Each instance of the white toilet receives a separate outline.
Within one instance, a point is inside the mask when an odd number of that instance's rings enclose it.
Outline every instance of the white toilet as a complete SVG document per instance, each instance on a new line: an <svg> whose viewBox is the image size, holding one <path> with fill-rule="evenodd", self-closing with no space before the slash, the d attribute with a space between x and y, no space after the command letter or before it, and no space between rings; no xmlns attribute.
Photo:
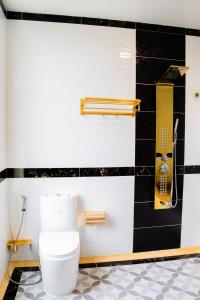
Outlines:
<svg viewBox="0 0 200 300"><path fill-rule="evenodd" d="M48 195L40 197L40 208L41 230L39 238L39 246L41 270L44 290L47 294L60 296L68 294L72 292L76 285L78 273L80 250L80 244L79 233L77 230L77 197L74 195L58 195L52 196L54 195L48 196Z"/></svg>

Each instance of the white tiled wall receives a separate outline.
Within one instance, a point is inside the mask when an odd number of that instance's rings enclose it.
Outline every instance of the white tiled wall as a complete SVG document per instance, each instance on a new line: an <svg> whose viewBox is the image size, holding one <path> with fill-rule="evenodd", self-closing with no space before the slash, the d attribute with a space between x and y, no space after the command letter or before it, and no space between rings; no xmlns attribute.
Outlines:
<svg viewBox="0 0 200 300"><path fill-rule="evenodd" d="M8 223L8 212L7 193L7 183L8 182L4 181L0 183L0 206L1 204L0 213L0 283L2 279L5 271L6 270L7 260L7 241L9 236Z"/></svg>
<svg viewBox="0 0 200 300"><path fill-rule="evenodd" d="M183 247L200 246L200 191L199 187L200 183L200 175L194 174L195 175L190 174L192 175L185 175L184 178L184 185L183 204L182 227L181 242L181 246Z"/></svg>
<svg viewBox="0 0 200 300"><path fill-rule="evenodd" d="M135 118L127 117L112 117L94 116L81 117L79 112L80 98L86 96L124 98L135 98L135 30L81 25L59 24L41 22L19 21L9 21L8 27L9 59L8 73L9 87L8 95L9 103L9 119L8 142L9 148L8 163L9 167L90 167L129 166L134 165L134 150Z"/></svg>
<svg viewBox="0 0 200 300"><path fill-rule="evenodd" d="M187 72L186 79L186 109L185 144L185 165L200 165L200 141L199 137L200 129L200 97L196 98L194 94L198 91L200 94L200 55L199 57L200 49L200 37L190 36L186 36L186 65L190 67L189 71Z"/></svg>
<svg viewBox="0 0 200 300"><path fill-rule="evenodd" d="M0 7L0 171L1 171L6 168L6 116L6 65L6 59L7 61L6 52L6 21L3 13Z"/></svg>
<svg viewBox="0 0 200 300"><path fill-rule="evenodd" d="M200 98L195 98L195 92L200 92L200 82L199 78L200 62L200 37L190 36L186 36L186 65L190 67L190 69L187 73L186 78L186 112L185 135L185 165L200 165L200 140L199 136L200 126ZM181 247L195 246L200 246L200 188L199 190L200 182L200 175L196 174L184 175L183 213L182 220Z"/></svg>
<svg viewBox="0 0 200 300"><path fill-rule="evenodd" d="M81 246L81 256L106 255L117 253L123 253L132 252L133 236L133 203L134 177L129 177L117 177L83 178L74 178L28 179L8 179L9 218L12 222L13 235L15 236L20 223L21 215L21 208L22 204L21 195L27 196L27 208L25 221L21 237L26 238L32 238L36 247L38 246L38 237L40 230L39 207L39 196L48 193L77 193L79 202L79 218L84 211L91 210L105 210L107 217L107 224L99 227L90 227L80 226ZM28 252L23 252L23 258L30 258Z"/></svg>
<svg viewBox="0 0 200 300"><path fill-rule="evenodd" d="M6 168L6 128L5 124L6 120L5 121L6 109L6 20L0 7L0 172ZM7 198L6 191L7 193L6 181L0 182L0 283L4 274L7 260L7 245L6 247L8 236L8 217Z"/></svg>
<svg viewBox="0 0 200 300"><path fill-rule="evenodd" d="M8 166L12 168L79 167L122 167L134 165L135 118L128 117L94 116L80 116L79 109L80 98L85 96L127 98L135 98L135 30L92 26L9 20L8 29L9 56L8 75L9 84L8 99L8 143L9 147L8 160ZM21 213L21 202L20 195L24 193L28 200L28 206L27 217L23 235L32 238L37 246L39 228L39 196L44 192L67 192L73 191L79 195L82 210L105 210L108 216L108 225L98 228L81 228L81 256L106 255L115 253L132 252L133 236L134 177L89 177L83 178L25 179L9 179L8 193L9 197L10 219L13 230L18 226Z"/></svg>

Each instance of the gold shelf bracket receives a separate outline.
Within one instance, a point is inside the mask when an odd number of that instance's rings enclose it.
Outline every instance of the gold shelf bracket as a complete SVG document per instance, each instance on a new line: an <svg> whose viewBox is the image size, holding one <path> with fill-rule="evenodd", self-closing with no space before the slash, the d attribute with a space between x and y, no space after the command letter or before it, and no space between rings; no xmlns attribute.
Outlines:
<svg viewBox="0 0 200 300"><path fill-rule="evenodd" d="M139 99L131 99L109 98L101 98L89 97L85 97L80 100L80 114L83 115L113 115L117 116L121 115L126 116L134 116L138 110L139 112L140 110L140 106L141 100Z"/></svg>

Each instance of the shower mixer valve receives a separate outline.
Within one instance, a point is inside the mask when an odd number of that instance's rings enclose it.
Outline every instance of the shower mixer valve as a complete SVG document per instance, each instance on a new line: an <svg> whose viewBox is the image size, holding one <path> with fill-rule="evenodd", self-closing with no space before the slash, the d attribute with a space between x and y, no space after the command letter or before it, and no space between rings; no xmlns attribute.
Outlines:
<svg viewBox="0 0 200 300"><path fill-rule="evenodd" d="M160 167L160 173L162 174L164 174L168 173L169 169L169 166L166 164L161 164Z"/></svg>
<svg viewBox="0 0 200 300"><path fill-rule="evenodd" d="M168 156L164 154L161 156L161 160L164 162L168 160Z"/></svg>

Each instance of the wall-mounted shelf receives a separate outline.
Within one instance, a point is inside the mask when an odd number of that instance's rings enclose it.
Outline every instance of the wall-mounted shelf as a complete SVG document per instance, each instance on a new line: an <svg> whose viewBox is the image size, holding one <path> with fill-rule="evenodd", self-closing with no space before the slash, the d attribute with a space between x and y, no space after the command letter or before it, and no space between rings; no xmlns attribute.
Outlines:
<svg viewBox="0 0 200 300"><path fill-rule="evenodd" d="M104 211L88 211L84 213L85 217L85 225L90 225L92 226L101 225L105 224L106 220L106 215Z"/></svg>
<svg viewBox="0 0 200 300"><path fill-rule="evenodd" d="M80 114L83 115L116 115L133 116L137 113L136 112L140 110L140 106L141 100L137 99L129 99L107 98L103 98L85 97L87 98L82 98L80 101Z"/></svg>
<svg viewBox="0 0 200 300"><path fill-rule="evenodd" d="M17 248L21 246L26 246L31 244L32 242L32 240L28 239L21 239L23 240L18 240L17 242L13 240L9 240L7 243L8 248L9 248L14 252L15 252L19 249Z"/></svg>

